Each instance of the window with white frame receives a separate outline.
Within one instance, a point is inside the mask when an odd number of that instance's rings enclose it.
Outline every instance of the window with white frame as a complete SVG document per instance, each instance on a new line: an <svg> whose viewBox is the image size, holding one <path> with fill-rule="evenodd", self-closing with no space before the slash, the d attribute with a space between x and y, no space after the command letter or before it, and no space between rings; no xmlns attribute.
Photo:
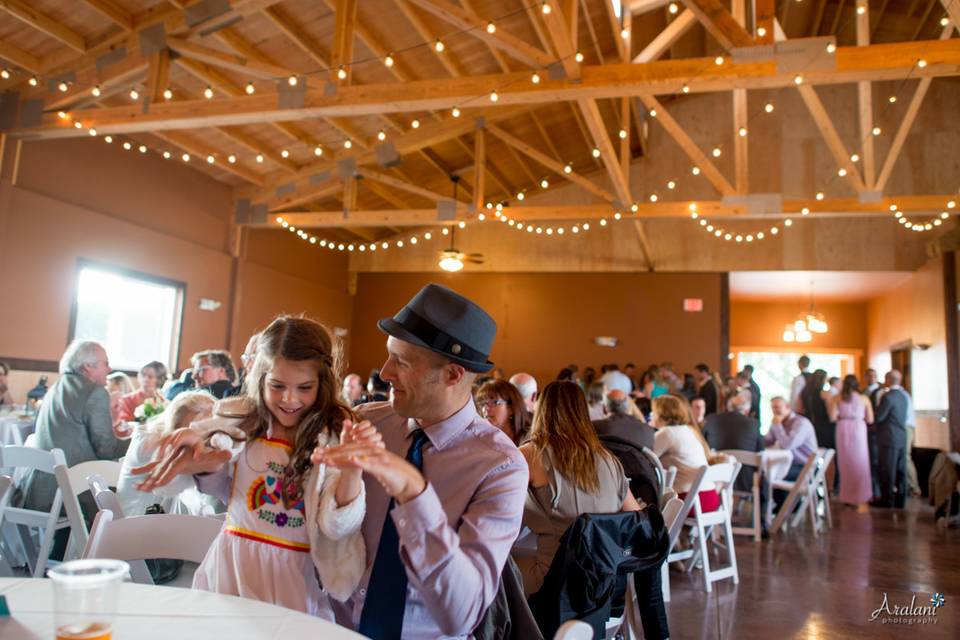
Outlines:
<svg viewBox="0 0 960 640"><path fill-rule="evenodd" d="M77 272L76 293L71 334L73 338L96 340L105 346L112 369L134 371L151 361L161 361L172 371L176 369L182 314L184 287L182 283L93 263L81 262Z"/></svg>

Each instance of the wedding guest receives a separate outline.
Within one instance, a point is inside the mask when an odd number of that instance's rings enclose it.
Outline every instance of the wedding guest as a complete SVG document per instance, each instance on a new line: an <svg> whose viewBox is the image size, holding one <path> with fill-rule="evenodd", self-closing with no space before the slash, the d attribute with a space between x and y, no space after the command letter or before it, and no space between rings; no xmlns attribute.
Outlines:
<svg viewBox="0 0 960 640"><path fill-rule="evenodd" d="M109 374L106 379L106 386L108 394L116 393L123 396L134 392L134 386L129 376L125 373L118 371Z"/></svg>
<svg viewBox="0 0 960 640"><path fill-rule="evenodd" d="M223 350L208 350L194 354L191 359L193 368L192 375L197 388L207 391L219 399L235 395L240 389L233 384L236 377L235 368L230 354Z"/></svg>
<svg viewBox="0 0 960 640"><path fill-rule="evenodd" d="M496 332L495 321L476 304L444 286L429 284L392 318L383 319L377 324L387 335L387 359L380 374L393 388L393 401L358 406L360 416L371 421L383 435L386 451L356 444L315 450L312 462L363 468L367 493L367 512L362 528L369 562L359 589L345 606L337 606L337 621L369 638L468 638L494 599L509 552L519 534L529 474L523 456L505 434L477 414L471 394L474 377L494 367L488 360Z"/></svg>
<svg viewBox="0 0 960 640"><path fill-rule="evenodd" d="M673 487L682 499L691 490L694 479L702 466L708 466L711 452L699 429L691 426L692 415L688 404L682 397L672 394L667 394L652 400L651 424L657 430L654 437L654 451L660 459L664 468L674 465L677 469L677 475ZM720 500L713 484L708 482L701 485L698 497L703 512L714 512L719 506Z"/></svg>
<svg viewBox="0 0 960 640"><path fill-rule="evenodd" d="M638 448L646 447L652 450L654 442L654 430L645 422L629 414L629 406L630 398L619 390L612 390L605 397L606 417L591 422L598 436L613 436L633 444Z"/></svg>
<svg viewBox="0 0 960 640"><path fill-rule="evenodd" d="M827 378L826 372L819 368L810 375L801 394L801 401L803 408L803 413L814 426L819 446L827 448L836 448L835 424L831 421L827 408L827 402L830 398L829 394L823 388Z"/></svg>
<svg viewBox="0 0 960 640"><path fill-rule="evenodd" d="M878 454L878 480L880 496L870 505L885 508L904 508L908 490L907 465L908 428L911 421L912 403L908 393L901 387L902 375L898 370L892 370L886 374L887 388L881 393L875 418L875 425Z"/></svg>
<svg viewBox="0 0 960 640"><path fill-rule="evenodd" d="M645 381L642 387L643 394L651 400L655 398L670 392L667 382L661 371L660 367L656 365L652 365L645 374Z"/></svg>
<svg viewBox="0 0 960 640"><path fill-rule="evenodd" d="M707 417L702 433L709 446L715 451L732 450L741 450L753 452L764 451L764 441L759 429L758 421L749 416L751 405L751 394L745 389L727 402L727 411ZM735 481L735 490L751 492L755 467L743 466Z"/></svg>
<svg viewBox="0 0 960 640"><path fill-rule="evenodd" d="M373 369L369 375L366 387L366 392L362 399L362 403L373 402L380 402L389 400L390 385L383 380L378 369Z"/></svg>
<svg viewBox="0 0 960 640"><path fill-rule="evenodd" d="M622 466L616 458L603 447L589 419L585 398L574 383L558 381L547 385L543 392L529 442L520 449L530 468L530 484L523 513L523 523L536 534L537 547L536 556L522 556L515 558L523 576L524 592L528 596L539 590L560 543L560 539L570 524L582 513L610 513L639 510L639 505L630 492Z"/></svg>
<svg viewBox="0 0 960 640"><path fill-rule="evenodd" d="M185 391L194 389L195 387L193 376L193 371L190 367L182 371L177 381L167 387L165 394L166 400L171 401L174 399L181 393Z"/></svg>
<svg viewBox="0 0 960 640"><path fill-rule="evenodd" d="M760 420L760 410L761 394L759 386L753 377L754 367L748 363L738 375L740 386L749 389L751 396L751 403L749 415L756 420Z"/></svg>
<svg viewBox="0 0 960 640"><path fill-rule="evenodd" d="M601 382L605 385L607 391L618 389L629 395L632 390L632 384L629 377L620 371L617 364L613 363L608 365L608 370L601 378Z"/></svg>
<svg viewBox="0 0 960 640"><path fill-rule="evenodd" d="M595 382L597 377L596 370L592 367L586 367L583 374L582 382L585 388L589 388Z"/></svg>
<svg viewBox="0 0 960 640"><path fill-rule="evenodd" d="M605 392L604 385L600 382L596 382L589 386L587 390L586 397L588 405L588 413L591 420L599 420L605 417L605 408L604 404Z"/></svg>
<svg viewBox="0 0 960 640"><path fill-rule="evenodd" d="M809 371L810 359L807 355L803 355L798 360L798 366L800 373L792 379L790 390L790 405L793 410L802 413L803 407L800 397L808 379L811 375Z"/></svg>
<svg viewBox="0 0 960 640"><path fill-rule="evenodd" d="M135 487L145 478L144 474L133 474L131 469L143 466L150 462L156 452L162 438L181 428L188 427L192 423L212 417L216 399L205 391L191 391L179 394L161 414L138 426L133 432L128 450L123 462L117 488L117 495L126 516L143 515L148 507L155 504L161 505L166 513L187 513L191 512L180 507L179 496L184 492L195 488L194 477L187 475L178 476L171 484L157 488L152 492L142 492ZM202 515L198 512L192 515Z"/></svg>
<svg viewBox="0 0 960 640"><path fill-rule="evenodd" d="M625 365L624 370L624 374L630 379L631 383L631 393L634 393L638 391L641 385L638 382L636 371L636 367L634 363L630 362Z"/></svg>
<svg viewBox="0 0 960 640"><path fill-rule="evenodd" d="M767 447L775 445L782 449L790 451L792 455L791 465L784 479L789 480L796 480L805 465L812 455L816 455L818 448L818 444L814 427L806 417L795 412L788 401L780 395L771 399L772 419L770 429L766 435L764 441ZM775 490L773 495L774 501L778 506L787 497L787 491Z"/></svg>
<svg viewBox="0 0 960 640"><path fill-rule="evenodd" d="M532 416L535 410L537 399L538 385L536 379L530 374L521 372L513 375L509 380L517 389L523 399L527 412Z"/></svg>
<svg viewBox="0 0 960 640"><path fill-rule="evenodd" d="M857 506L867 503L873 496L867 432L867 425L874 422L873 410L868 398L860 392L859 380L853 375L844 376L841 392L830 400L829 410L831 419L836 422L836 455L840 478L839 498L843 503L853 506Z"/></svg>
<svg viewBox="0 0 960 640"><path fill-rule="evenodd" d="M517 447L528 440L529 433L532 416L526 411L523 400L518 390L510 383L504 380L493 379L483 384L475 394L476 403L481 415L497 428L504 432Z"/></svg>
<svg viewBox="0 0 960 640"><path fill-rule="evenodd" d="M709 415L717 412L721 398L721 385L718 385L708 366L704 363L696 364L694 374L698 388L697 396L703 399L705 403L706 409L705 414Z"/></svg>
<svg viewBox="0 0 960 640"><path fill-rule="evenodd" d="M827 391L827 395L828 399L831 399L838 395L842 392L842 382L840 378L835 376L830 376L827 381L828 386Z"/></svg>
<svg viewBox="0 0 960 640"><path fill-rule="evenodd" d="M0 360L0 405L5 405L9 406L14 404L12 396L9 391L7 379L9 374L10 369L8 364Z"/></svg>
<svg viewBox="0 0 960 640"><path fill-rule="evenodd" d="M699 397L694 397L690 403L694 423L692 424L702 431L706 423L706 403L704 399Z"/></svg>
<svg viewBox="0 0 960 640"><path fill-rule="evenodd" d="M689 373L685 373L683 377L683 381L678 393L688 400L688 402L692 402L697 396L697 383L693 374Z"/></svg>
<svg viewBox="0 0 960 640"><path fill-rule="evenodd" d="M35 447L47 451L57 448L63 450L68 467L92 460L116 460L125 454L129 442L117 439L109 409L110 401L106 388L107 377L110 371L108 356L102 345L94 341L76 340L68 346L59 363L59 377L45 397L37 417ZM23 481L22 507L49 512L58 489L56 478L50 473L29 471ZM70 530L64 529L58 532L52 555L55 559L62 558ZM98 509L89 493L80 495L80 505L90 522Z"/></svg>
<svg viewBox="0 0 960 640"><path fill-rule="evenodd" d="M351 373L343 378L341 393L341 397L347 405L353 407L360 403L364 390L361 377L357 374Z"/></svg>
<svg viewBox="0 0 960 640"><path fill-rule="evenodd" d="M256 332L249 338L241 357L240 385L241 387L252 370L255 362L259 339L261 334L260 332Z"/></svg>
<svg viewBox="0 0 960 640"><path fill-rule="evenodd" d="M141 368L138 374L139 389L122 396L120 402L119 418L124 421L134 421L136 409L148 401L162 407L165 401L159 390L167 380L167 367L159 361L152 361Z"/></svg>

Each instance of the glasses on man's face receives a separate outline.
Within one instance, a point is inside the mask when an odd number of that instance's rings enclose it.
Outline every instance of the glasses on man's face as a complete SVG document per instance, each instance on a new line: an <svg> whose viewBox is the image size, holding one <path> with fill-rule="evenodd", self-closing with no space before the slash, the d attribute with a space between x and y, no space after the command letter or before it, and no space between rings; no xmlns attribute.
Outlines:
<svg viewBox="0 0 960 640"><path fill-rule="evenodd" d="M510 404L508 400L501 399L495 398L488 398L481 401L480 404L483 406L506 406Z"/></svg>

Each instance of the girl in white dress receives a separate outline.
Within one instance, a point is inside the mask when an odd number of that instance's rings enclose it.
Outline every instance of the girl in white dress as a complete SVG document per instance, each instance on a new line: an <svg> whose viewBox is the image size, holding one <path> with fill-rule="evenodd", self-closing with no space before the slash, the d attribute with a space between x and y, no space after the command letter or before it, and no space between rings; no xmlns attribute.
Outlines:
<svg viewBox="0 0 960 640"><path fill-rule="evenodd" d="M220 401L215 417L169 435L161 450L164 457L134 472L150 472L140 489L148 491L180 474L195 474L199 490L219 498L229 506L224 527L195 574L193 588L261 600L333 620L327 595L345 601L359 584L367 557L360 530L366 506L360 470L314 467L309 459L314 447L343 442L380 442L379 433L367 422L353 424L351 411L339 398L338 368L331 336L321 324L304 318L278 317L259 338L256 361L245 386L245 397Z"/></svg>

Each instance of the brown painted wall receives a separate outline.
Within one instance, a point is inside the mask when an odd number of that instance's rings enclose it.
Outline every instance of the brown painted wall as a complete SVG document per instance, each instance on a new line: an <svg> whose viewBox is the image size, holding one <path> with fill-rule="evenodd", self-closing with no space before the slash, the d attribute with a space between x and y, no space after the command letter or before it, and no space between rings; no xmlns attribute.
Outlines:
<svg viewBox="0 0 960 640"><path fill-rule="evenodd" d="M808 310L808 301L735 301L731 301L731 345L739 347L759 347L780 348L791 346L781 340L785 324L793 322L800 313ZM815 308L824 314L830 330L825 334L815 334L813 341L807 345L811 348L838 349L858 349L866 353L867 347L867 303L818 303Z"/></svg>
<svg viewBox="0 0 960 640"><path fill-rule="evenodd" d="M383 364L385 337L376 327L377 319L392 315L426 283L436 282L449 286L483 306L498 323L498 334L491 359L509 375L525 369L542 382L553 379L561 368L573 362L583 368L609 362L625 363L631 360L641 367L652 362L672 361L678 371L688 370L701 360L716 368L720 361L720 276L716 274L649 274L597 273L587 274L475 273L463 274L413 273L361 273L358 278L353 317L349 370L364 373ZM704 299L703 313L683 313L682 301L686 296ZM614 349L595 346L594 336L618 336L620 344Z"/></svg>
<svg viewBox="0 0 960 640"><path fill-rule="evenodd" d="M227 346L232 259L228 251L233 204L231 188L177 162L91 140L24 143L21 153L17 186L12 186L13 144L8 145L0 191L0 299L4 313L0 342L0 356L45 361L58 361L67 342L77 259L85 258L186 283L186 296L180 354L181 367L195 350ZM282 232L253 231L245 240L243 257L236 264L238 298L229 347L238 358L250 332L266 324L277 312L305 313L339 327L350 327L351 298L347 292L347 257L325 253ZM199 311L200 297L217 299L224 304L214 312ZM32 387L36 375L27 376Z"/></svg>

